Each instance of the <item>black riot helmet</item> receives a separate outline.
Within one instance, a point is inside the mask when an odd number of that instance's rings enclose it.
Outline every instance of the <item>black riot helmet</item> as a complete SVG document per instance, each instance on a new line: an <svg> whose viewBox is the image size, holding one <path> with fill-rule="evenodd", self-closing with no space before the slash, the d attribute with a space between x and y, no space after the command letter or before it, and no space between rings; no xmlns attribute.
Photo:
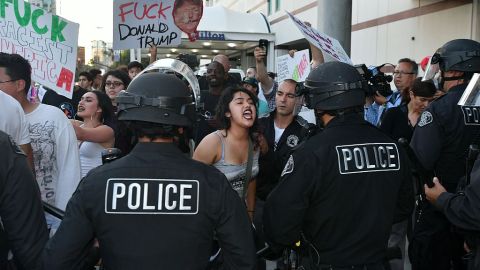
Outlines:
<svg viewBox="0 0 480 270"><path fill-rule="evenodd" d="M432 56L431 60L431 64L437 64L438 62L441 71L451 71L449 70L468 72L480 72L480 43L476 41L468 39L456 39L446 43Z"/></svg>
<svg viewBox="0 0 480 270"><path fill-rule="evenodd" d="M305 102L308 108L313 109L318 109L324 111L332 111L360 106L365 103L365 94L367 87L367 83L356 69L355 67L341 62L327 62L312 70L308 76L304 84Z"/></svg>
<svg viewBox="0 0 480 270"><path fill-rule="evenodd" d="M120 92L116 99L118 107L118 119L121 121L138 121L171 126L188 127L192 125L195 117L195 105L188 88L184 82L173 75L160 73L145 73L140 75L130 83L126 91Z"/></svg>

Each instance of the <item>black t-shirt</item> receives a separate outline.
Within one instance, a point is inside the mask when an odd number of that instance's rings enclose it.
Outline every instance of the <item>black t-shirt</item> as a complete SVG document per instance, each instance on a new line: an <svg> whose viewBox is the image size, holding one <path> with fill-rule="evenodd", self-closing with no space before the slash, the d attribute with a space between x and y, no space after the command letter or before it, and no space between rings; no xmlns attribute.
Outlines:
<svg viewBox="0 0 480 270"><path fill-rule="evenodd" d="M197 146L205 136L218 129L217 123L215 119L216 109L218 102L220 98L220 95L214 95L207 91L202 91L201 96L201 100L204 105L204 109L199 119L198 126L195 133L195 142Z"/></svg>
<svg viewBox="0 0 480 270"><path fill-rule="evenodd" d="M76 88L73 93L72 99L68 99L68 98L58 94L52 90L47 90L42 100L42 103L54 106L60 108L69 119L74 119L76 115L78 107L79 102L81 98L84 94L88 92L86 89L80 88Z"/></svg>
<svg viewBox="0 0 480 270"><path fill-rule="evenodd" d="M398 141L399 138L405 138L410 142L413 134L414 128L410 123L408 117L408 110L407 105L401 105L401 106L388 109L382 122L379 128L393 139L393 140Z"/></svg>

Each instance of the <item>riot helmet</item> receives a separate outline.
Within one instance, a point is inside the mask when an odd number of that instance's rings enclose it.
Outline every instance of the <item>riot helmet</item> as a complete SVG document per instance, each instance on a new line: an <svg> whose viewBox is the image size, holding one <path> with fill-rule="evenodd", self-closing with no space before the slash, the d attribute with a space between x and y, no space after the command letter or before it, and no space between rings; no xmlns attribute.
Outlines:
<svg viewBox="0 0 480 270"><path fill-rule="evenodd" d="M174 75L154 72L156 73L146 73L138 75L130 84L126 91L120 92L116 99L118 106L118 119L121 121L138 121L171 126L187 127L191 126L195 118L195 104L192 98L189 90L185 83Z"/></svg>
<svg viewBox="0 0 480 270"><path fill-rule="evenodd" d="M435 81L446 80L455 80L467 78L466 76L476 72L480 72L480 43L476 41L468 39L456 39L446 43L440 48L435 53L430 59L430 60L424 75L423 80L429 80L431 79ZM458 71L468 73L461 77L443 78L442 72L446 72L449 71ZM440 81L438 85L443 85Z"/></svg>
<svg viewBox="0 0 480 270"><path fill-rule="evenodd" d="M365 93L367 89L367 83L356 69L355 67L341 62L327 62L312 70L308 76L304 84L305 101L306 105L309 109L318 109L324 111L332 111L360 106L365 103Z"/></svg>

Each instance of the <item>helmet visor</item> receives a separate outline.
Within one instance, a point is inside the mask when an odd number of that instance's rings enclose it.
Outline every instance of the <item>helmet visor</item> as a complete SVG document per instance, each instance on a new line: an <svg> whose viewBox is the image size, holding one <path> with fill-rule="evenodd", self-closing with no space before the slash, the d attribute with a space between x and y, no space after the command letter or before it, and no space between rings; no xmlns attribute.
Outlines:
<svg viewBox="0 0 480 270"><path fill-rule="evenodd" d="M433 80L434 82L439 80L441 75L440 64L440 57L438 54L434 54L430 59L426 68L425 73L422 79L422 81Z"/></svg>
<svg viewBox="0 0 480 270"><path fill-rule="evenodd" d="M470 81L459 102L458 101L458 105L463 106L467 106L480 107L480 73L475 73Z"/></svg>

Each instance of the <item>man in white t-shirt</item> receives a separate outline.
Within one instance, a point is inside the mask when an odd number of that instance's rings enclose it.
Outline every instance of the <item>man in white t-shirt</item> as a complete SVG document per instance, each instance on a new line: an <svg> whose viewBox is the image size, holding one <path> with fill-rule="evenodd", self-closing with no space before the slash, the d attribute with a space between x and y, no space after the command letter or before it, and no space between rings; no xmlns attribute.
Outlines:
<svg viewBox="0 0 480 270"><path fill-rule="evenodd" d="M0 106L1 110L0 117L0 129L9 135L20 147L26 155L28 163L30 168L34 169L33 163L33 159L32 148L30 142L30 137L28 127L28 123L26 119L22 108L18 102L12 97L0 91ZM0 86L2 83L0 81Z"/></svg>
<svg viewBox="0 0 480 270"><path fill-rule="evenodd" d="M58 108L48 105L30 103L27 97L28 90L31 83L31 67L27 60L16 54L10 54L0 53L0 89L18 101L23 109L26 119L29 124L29 130L34 160L34 164L37 182L39 185L43 200L63 210L65 209L68 201L78 185L80 178L80 164L76 136L73 128L67 117Z"/></svg>

